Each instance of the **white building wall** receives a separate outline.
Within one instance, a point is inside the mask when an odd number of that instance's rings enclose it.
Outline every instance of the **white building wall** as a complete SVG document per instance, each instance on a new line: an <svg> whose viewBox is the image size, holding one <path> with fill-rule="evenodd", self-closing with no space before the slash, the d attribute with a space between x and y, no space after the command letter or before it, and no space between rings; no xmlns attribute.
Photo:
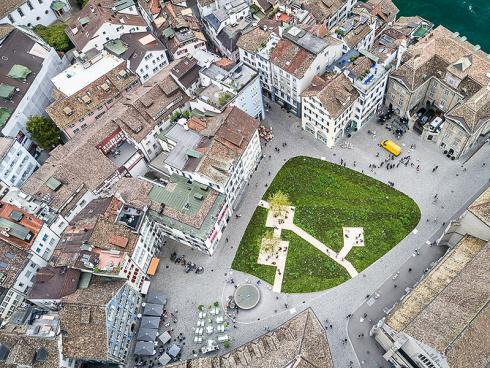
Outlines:
<svg viewBox="0 0 490 368"><path fill-rule="evenodd" d="M34 242L31 247L31 252L37 255L47 262L49 261L60 238L58 235L45 224L43 224L42 228L36 237Z"/></svg>
<svg viewBox="0 0 490 368"><path fill-rule="evenodd" d="M30 116L39 115L46 115L45 108L53 102L52 93L54 86L50 79L65 70L66 65L66 61L62 61L54 49L50 47L50 50L44 61L41 69L32 83L29 89L22 99L6 124L2 129L2 133L6 136L15 138L20 130L29 138L26 127L27 120ZM30 144L31 140L26 137L22 144L27 147Z"/></svg>
<svg viewBox="0 0 490 368"><path fill-rule="evenodd" d="M124 34L140 32L145 32L147 27L141 26L114 24L107 22L101 26L89 42L79 51L86 52L94 47L98 50L102 50L105 43L111 40L118 39ZM83 32L83 28L80 26L77 30L77 32ZM73 32L73 30L69 30L67 32Z"/></svg>
<svg viewBox="0 0 490 368"><path fill-rule="evenodd" d="M38 269L47 265L47 262L37 255L30 254L30 260L26 262L25 266L18 276L14 284L7 293L4 299L0 305L0 319L7 319L17 307L23 302L30 287L32 287L34 277Z"/></svg>
<svg viewBox="0 0 490 368"><path fill-rule="evenodd" d="M231 105L236 106L249 115L255 118L260 119L264 118L264 111L262 95L261 90L260 80L258 74L251 82L240 91L234 100Z"/></svg>
<svg viewBox="0 0 490 368"><path fill-rule="evenodd" d="M361 93L359 98L356 102L354 114L353 119L357 124L358 129L366 123L370 116L372 116L376 111L382 104L388 78L389 73L385 73L387 74L382 78L375 84L368 91Z"/></svg>
<svg viewBox="0 0 490 368"><path fill-rule="evenodd" d="M152 258L158 253L163 243L163 238L155 228L151 220L146 216L140 230L140 235L132 256L132 258L135 263L142 271L146 273L149 266Z"/></svg>
<svg viewBox="0 0 490 368"><path fill-rule="evenodd" d="M165 50L157 51L147 52L145 56L134 72L138 75L142 84L149 80L164 68L169 62ZM128 70L129 68L130 62L128 59L127 64Z"/></svg>
<svg viewBox="0 0 490 368"><path fill-rule="evenodd" d="M14 143L9 151L6 155L0 162L0 180L2 180L9 186L19 187L28 179L35 169L40 166L33 156L18 142L14 140Z"/></svg>
<svg viewBox="0 0 490 368"><path fill-rule="evenodd" d="M319 140L331 148L335 145L339 138L343 137L343 132L347 125L352 119L355 103L351 104L344 112L334 119L327 110L324 109L317 97L303 97L302 122L302 128L315 136Z"/></svg>
<svg viewBox="0 0 490 368"><path fill-rule="evenodd" d="M276 65L272 64L272 77L275 96L285 102L296 108L296 114L300 116L301 98L301 94L310 84L314 76L324 74L328 66L330 65L342 55L342 43L337 45L333 45L326 48L321 53L317 55L315 59L310 66L301 79L296 78L295 76L285 71Z"/></svg>
<svg viewBox="0 0 490 368"><path fill-rule="evenodd" d="M31 27L37 25L49 25L58 19L54 11L50 8L52 1L50 0L29 0L31 1L26 1L20 6L12 11L6 16L0 20L0 23L6 23ZM68 1L60 0L65 3L64 12L68 12L71 8ZM6 1L8 0L1 0Z"/></svg>
<svg viewBox="0 0 490 368"><path fill-rule="evenodd" d="M194 42L183 45L176 50L172 55L174 59L180 59L189 55L192 56L192 55L195 50L199 50L206 51L206 44L204 41L195 39L197 40Z"/></svg>

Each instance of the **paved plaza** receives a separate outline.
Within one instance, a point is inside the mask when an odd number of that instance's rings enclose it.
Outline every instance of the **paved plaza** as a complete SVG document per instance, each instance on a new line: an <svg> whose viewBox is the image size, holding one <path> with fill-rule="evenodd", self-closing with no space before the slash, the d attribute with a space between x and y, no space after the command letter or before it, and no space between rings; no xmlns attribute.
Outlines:
<svg viewBox="0 0 490 368"><path fill-rule="evenodd" d="M282 111L277 105L273 104L263 123L273 131L275 138L264 147L264 157L252 177L236 211L241 217L232 216L214 256L210 257L171 241L163 248L158 273L152 280L150 289L168 295L168 310L177 314L177 323L171 323L173 335L183 333L186 338L182 353L184 358L191 358L198 345L193 343L197 309L200 304L208 305L218 301L223 307L237 284L250 283L259 286L261 296L259 304L253 309L236 314L236 329L231 325L227 333L234 348L279 325L307 307L311 307L321 321L326 321L326 331L336 367L349 367L349 362L368 367L387 366L369 333L370 326L386 313L386 307L391 305L403 295L405 289L417 281L428 267L445 252L442 246L427 246L426 241L434 241L449 220L460 213L471 199L488 186L490 174L490 162L483 166L490 156L490 145L486 144L468 160L450 161L437 148L410 131L398 141L403 150L401 156L410 155L417 165L401 165L392 169L381 168L371 169L370 165L379 166L389 155L377 145L381 139L394 139L392 134L372 121L348 140L350 148L341 148L341 144L331 150L300 128L299 119ZM346 166L386 183L393 181L395 188L413 198L421 210L421 219L416 228L394 248L364 271L343 284L322 292L303 294L276 293L270 285L250 275L231 270L230 265L250 219L274 176L288 159L298 156L311 156L339 164L342 159ZM183 267L170 261L170 254L175 251L179 255L185 254L187 259L205 268L204 274L185 273ZM398 272L397 287L393 287L393 275ZM367 133L368 129L377 131L376 137ZM413 256L415 248L420 250L421 256ZM408 263L413 272L406 272ZM349 314L355 314L349 319L345 316ZM437 172L431 171L438 164ZM227 350L221 347L220 354ZM360 229L353 231L362 234Z"/></svg>

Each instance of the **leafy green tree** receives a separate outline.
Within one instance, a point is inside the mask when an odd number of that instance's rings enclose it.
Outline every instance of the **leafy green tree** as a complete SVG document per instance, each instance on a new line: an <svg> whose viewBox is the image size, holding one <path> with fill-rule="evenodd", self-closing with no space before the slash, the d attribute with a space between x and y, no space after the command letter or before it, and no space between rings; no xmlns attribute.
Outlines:
<svg viewBox="0 0 490 368"><path fill-rule="evenodd" d="M42 148L47 150L51 150L60 143L61 133L59 129L52 120L46 117L40 116L31 116L27 123L27 130L31 135L32 139Z"/></svg>
<svg viewBox="0 0 490 368"><path fill-rule="evenodd" d="M279 190L270 196L269 196L268 200L270 207L271 210L275 213L277 213L281 214L285 207L291 206L291 202L289 199L288 195L283 192Z"/></svg>
<svg viewBox="0 0 490 368"><path fill-rule="evenodd" d="M89 0L77 0L77 2L80 7L81 8L82 8L87 4Z"/></svg>
<svg viewBox="0 0 490 368"><path fill-rule="evenodd" d="M62 23L57 23L50 26L38 25L34 27L34 31L46 42L56 50L64 52L68 51L72 46L70 40L66 34L65 29L66 25Z"/></svg>

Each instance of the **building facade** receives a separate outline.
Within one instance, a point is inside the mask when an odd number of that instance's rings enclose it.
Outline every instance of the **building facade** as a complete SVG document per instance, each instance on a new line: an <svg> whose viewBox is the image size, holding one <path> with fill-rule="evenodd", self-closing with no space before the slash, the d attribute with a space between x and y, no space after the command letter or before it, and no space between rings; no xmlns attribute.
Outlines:
<svg viewBox="0 0 490 368"><path fill-rule="evenodd" d="M7 23L19 26L23 26L32 27L38 25L42 25L47 26L59 19L63 19L63 15L66 15L71 9L69 1L61 0L52 1L34 0L17 0L13 1L7 2L0 4L0 24Z"/></svg>
<svg viewBox="0 0 490 368"><path fill-rule="evenodd" d="M490 121L486 113L489 105L489 92L487 87L490 82L489 76L480 70L488 70L490 66L488 55L459 35L439 26L406 51L400 67L393 71L388 81L385 104L401 116L409 119L409 123L419 134L437 118L442 120L444 124L438 124L438 134L426 134L427 139L432 140L444 154L453 159L457 158L471 151L480 136L485 136L490 130ZM418 113L427 114L427 119L420 121Z"/></svg>
<svg viewBox="0 0 490 368"><path fill-rule="evenodd" d="M4 137L0 139L0 179L9 186L20 187L40 165L24 146L12 138Z"/></svg>

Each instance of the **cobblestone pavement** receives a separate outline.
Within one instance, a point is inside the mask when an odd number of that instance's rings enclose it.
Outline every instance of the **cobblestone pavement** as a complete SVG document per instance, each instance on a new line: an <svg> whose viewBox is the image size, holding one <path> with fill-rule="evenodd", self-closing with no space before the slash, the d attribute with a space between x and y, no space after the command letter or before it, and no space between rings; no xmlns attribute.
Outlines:
<svg viewBox="0 0 490 368"><path fill-rule="evenodd" d="M237 328L230 331L232 340L231 349L263 334L267 328L274 328L305 308L312 307L321 321L328 319L326 332L329 340L335 367L348 367L350 360L359 365L353 346L366 367L383 366L379 351L365 332L365 338L357 338L358 331L369 331L367 320L353 324L348 335L346 314L355 312L366 300L366 295L371 294L411 258L415 247L429 255L416 257L423 265L412 272L401 272L396 290L402 292L406 285L412 284L431 261L444 253L440 247L424 247L425 242L435 236L445 222L464 207L468 199L488 185L490 174L490 145L486 144L464 165L467 170L463 172L460 161L450 161L435 147L409 131L398 143L402 145L402 156L410 154L421 167L418 173L414 167L404 166L389 170L382 168L371 172L368 165L378 163L388 155L376 144L383 138L393 138L392 134L372 121L349 139L353 149L334 148L330 149L301 129L298 118L285 113L274 103L263 124L273 128L274 139L264 147L264 157L249 183L237 211L242 216L238 218L232 217L214 256L210 257L171 241L162 251L158 273L152 280L150 289L167 294L169 302L168 307L170 311L178 310L178 322L172 325L175 333L184 332L188 342L183 350L183 358L193 357L192 331L197 319L197 305L219 301L223 304L227 297L233 293L234 285L226 282L231 276L235 283L246 282L257 282L256 277L229 269L237 248L250 218L266 190L266 186L289 158L301 155L322 158L334 163L339 163L341 158L347 162L347 167L357 170L384 182L393 181L396 188L413 198L421 209L421 220L415 231L411 233L392 250L356 277L332 289L322 292L303 294L273 294L270 285L260 282L261 300L258 306L250 311L239 311ZM173 251L186 255L187 259L205 267L205 272L201 275L184 273L183 267L170 262L169 257ZM387 298L387 302L399 298L392 290ZM378 132L376 139L367 133L368 128ZM409 153L409 146L415 143L417 148ZM431 172L434 165L440 165L436 173ZM361 320L357 313L350 321ZM438 201L433 204L433 196L438 193ZM348 337L350 341L345 345L342 340ZM273 150L276 146L280 148L279 154ZM483 160L487 160L487 165L482 167ZM283 142L287 143L286 148L281 147ZM380 306L382 302L378 301L374 305Z"/></svg>

